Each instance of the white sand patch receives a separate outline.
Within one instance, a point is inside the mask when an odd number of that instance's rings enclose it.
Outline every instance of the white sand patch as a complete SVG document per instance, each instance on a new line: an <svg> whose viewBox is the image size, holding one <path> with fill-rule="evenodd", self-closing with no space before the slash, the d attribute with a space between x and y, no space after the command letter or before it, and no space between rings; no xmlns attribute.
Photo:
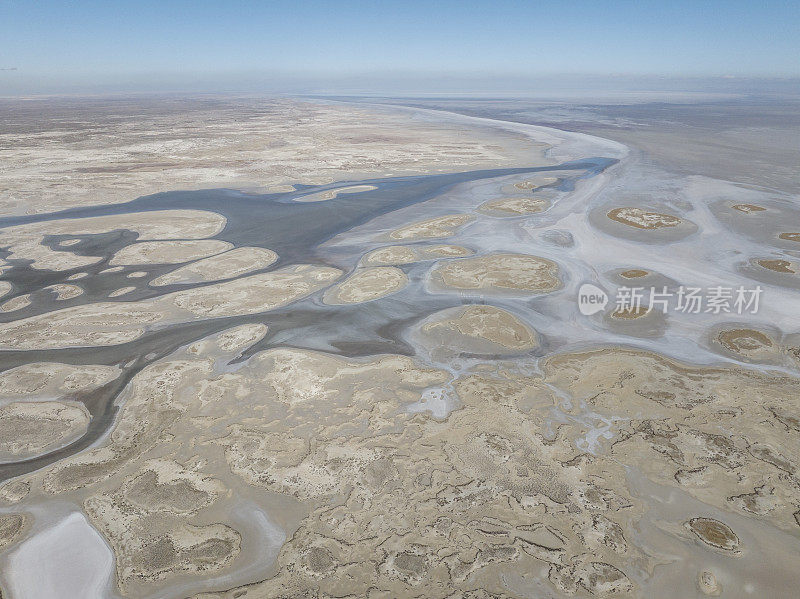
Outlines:
<svg viewBox="0 0 800 599"><path fill-rule="evenodd" d="M114 561L112 553L99 534L80 513L74 512L61 520L55 525L40 532L24 542L10 555L4 577L10 596L16 599L58 599L73 598L90 599L107 597L113 574Z"/></svg>

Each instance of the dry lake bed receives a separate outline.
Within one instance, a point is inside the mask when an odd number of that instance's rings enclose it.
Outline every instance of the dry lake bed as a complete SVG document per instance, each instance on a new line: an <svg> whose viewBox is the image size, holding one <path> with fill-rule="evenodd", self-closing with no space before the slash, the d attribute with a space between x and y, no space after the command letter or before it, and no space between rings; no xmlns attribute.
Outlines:
<svg viewBox="0 0 800 599"><path fill-rule="evenodd" d="M800 197L800 104L784 101L755 105L732 100L664 105L586 105L524 101L201 98L40 98L0 100L0 584L2 597L25 598L564 597L794 597L800 585Z"/></svg>

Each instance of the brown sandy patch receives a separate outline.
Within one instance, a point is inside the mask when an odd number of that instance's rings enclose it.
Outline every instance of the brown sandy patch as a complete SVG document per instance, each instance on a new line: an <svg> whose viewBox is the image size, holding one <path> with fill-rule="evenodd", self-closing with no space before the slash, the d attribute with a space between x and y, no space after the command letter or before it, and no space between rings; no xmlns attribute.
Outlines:
<svg viewBox="0 0 800 599"><path fill-rule="evenodd" d="M783 480L785 471L795 472L796 465L791 458L798 446L796 422L784 421L796 393L800 392L800 379L777 374L764 374L738 367L712 368L689 366L655 355L628 350L610 349L552 357L544 365L547 380L564 390L565 383L574 396L589 398L594 409L630 420L620 426L619 435L611 442L609 454L640 470L652 480L667 486L677 486L699 500L724 511L736 510L740 514L767 516L772 524L794 534L797 524L794 520L794 502L799 493L792 483ZM699 519L694 532L706 542L732 551L738 547L737 537L708 519ZM752 523L749 533L761 528L760 519Z"/></svg>
<svg viewBox="0 0 800 599"><path fill-rule="evenodd" d="M119 203L166 190L221 188L292 191L291 184L319 185L345 180L436 172L553 164L543 153L550 146L534 143L522 134L466 124L416 118L406 111L351 105L334 105L272 98L218 97L214 99L182 97L166 101L162 98L33 98L3 100L0 110L16 116L4 129L4 163L7 167L6 188L14 191L0 198L3 214L44 213L75 206Z"/></svg>
<svg viewBox="0 0 800 599"><path fill-rule="evenodd" d="M785 240L796 242L800 242L800 233L792 232L787 233L781 233L779 236L780 239Z"/></svg>
<svg viewBox="0 0 800 599"><path fill-rule="evenodd" d="M256 532L255 520L236 520L237 506L265 498L285 537L264 581L236 580L202 597L273 596L278 588L285 596L382 594L391 597L507 594L508 571L541 572L536 582L552 594L649 596L637 574L663 566L640 525L649 512L665 518L659 535L681 559L679 572L694 586L699 560L709 541L730 552L734 538L750 539L769 552L771 589L793 586L798 488L791 475L800 427L793 416L800 383L794 378L742 369L692 367L653 354L613 349L550 356L542 365L543 375L510 361L481 363L456 377L404 356L384 355L360 360L283 346L259 351L230 371L227 364L264 330L224 349L217 334L150 365L132 377L108 442L24 477L34 501L54 495L79 502L114 549L121 591L132 596L170 595L165 585L236 573ZM402 409L450 382L462 405L443 421ZM663 486L680 516L670 516L628 482L635 471ZM706 512L688 502L687 496L729 514L724 528L695 522L698 533L682 528L687 519ZM744 510L733 497L764 487L769 509L758 515ZM586 450L593 419L606 416L603 443ZM736 568L723 571L728 584L741 584L742 575ZM551 418L557 403L574 418ZM761 556L743 553L740 560L758 560ZM704 540L686 544L692 534Z"/></svg>
<svg viewBox="0 0 800 599"><path fill-rule="evenodd" d="M740 544L739 539L732 529L722 522L711 518L699 517L691 519L687 522L687 526L691 532L695 534L701 541L716 548L726 551L738 553Z"/></svg>
<svg viewBox="0 0 800 599"><path fill-rule="evenodd" d="M383 266L405 264L413 263L419 260L419 254L417 250L410 246L388 246L371 251L362 258L362 263L367 266Z"/></svg>
<svg viewBox="0 0 800 599"><path fill-rule="evenodd" d="M557 177L540 176L532 178L514 184L514 187L521 190L535 190L542 187L556 183L558 179Z"/></svg>
<svg viewBox="0 0 800 599"><path fill-rule="evenodd" d="M781 259L760 259L756 261L758 265L766 269L783 274L795 274L798 272L793 268L796 268L793 262Z"/></svg>
<svg viewBox="0 0 800 599"><path fill-rule="evenodd" d="M341 276L341 271L335 268L311 265L296 265L265 273L252 275L221 283L217 283L185 291L179 291L163 296L157 300L159 307L170 304L187 311L195 317L210 318L253 314L271 310L307 296L329 285Z"/></svg>
<svg viewBox="0 0 800 599"><path fill-rule="evenodd" d="M0 312L13 312L30 306L32 302L30 294L24 294L10 299L0 305Z"/></svg>
<svg viewBox="0 0 800 599"><path fill-rule="evenodd" d="M263 312L283 306L326 287L341 276L341 271L335 268L306 265L298 265L266 273L252 275L193 289L173 292L154 299L131 302L104 302L66 308L0 325L0 346L17 349L50 349L70 347L114 345L130 342L142 336L147 329L157 324L164 325L210 318L239 316Z"/></svg>
<svg viewBox="0 0 800 599"><path fill-rule="evenodd" d="M135 243L127 246L118 251L108 263L114 265L174 264L195 260L224 252L231 249L233 245L227 242L216 240L188 240L184 241L155 241Z"/></svg>
<svg viewBox="0 0 800 599"><path fill-rule="evenodd" d="M31 399L60 398L74 393L88 391L98 388L118 378L122 371L118 367L98 365L73 365L50 362L31 362L0 373L0 399Z"/></svg>
<svg viewBox="0 0 800 599"><path fill-rule="evenodd" d="M539 213L543 211L549 206L549 202L546 200L528 197L522 197L518 198L508 198L495 200L491 200L482 204L478 208L479 211L484 213L491 214L499 213L508 216L516 216Z"/></svg>
<svg viewBox="0 0 800 599"><path fill-rule="evenodd" d="M495 291L523 291L537 293L544 293L555 290L562 285L558 277L559 269L556 263L547 259L527 254L505 253L487 255L454 260L438 267L433 271L433 275L439 279L443 287L453 289Z"/></svg>
<svg viewBox="0 0 800 599"><path fill-rule="evenodd" d="M475 216L467 214L453 214L429 219L408 225L400 228L390 233L390 238L398 240L410 240L442 237L446 237L454 235L457 229L467 224L475 219Z"/></svg>
<svg viewBox="0 0 800 599"><path fill-rule="evenodd" d="M650 212L634 207L623 207L613 209L606 214L608 218L622 224L640 229L645 229L650 230L678 226L683 222L680 218L671 215L654 212Z"/></svg>
<svg viewBox="0 0 800 599"><path fill-rule="evenodd" d="M268 267L277 261L278 255L271 250L255 247L240 247L209 257L179 268L157 278L149 283L154 286L208 282L237 277L250 272Z"/></svg>
<svg viewBox="0 0 800 599"><path fill-rule="evenodd" d="M721 593L721 587L713 573L706 571L702 571L698 576L698 587L703 594L707 595L716 596Z"/></svg>
<svg viewBox="0 0 800 599"><path fill-rule="evenodd" d="M422 249L422 256L434 258L439 257L443 258L456 257L462 257L470 255L474 252L470 249L462 246L444 244L446 245L440 245L428 246Z"/></svg>
<svg viewBox="0 0 800 599"><path fill-rule="evenodd" d="M216 235L224 228L226 219L217 213L199 210L165 210L71 219L58 219L2 228L2 247L7 248L12 258L32 260L31 268L61 271L94 264L101 261L102 257L78 255L70 251L68 246L57 251L42 244L44 236L64 234L77 235L88 235L106 233L119 230L129 230L138 233L138 242L169 239L197 240ZM139 243L128 247L159 247ZM125 248L121 252L134 252L136 250ZM181 242L177 242L177 252L181 251ZM202 242L219 244L224 242Z"/></svg>
<svg viewBox="0 0 800 599"><path fill-rule="evenodd" d="M56 301L63 301L75 298L83 294L83 289L77 285L65 284L56 284L45 287L44 289L54 292L56 295Z"/></svg>
<svg viewBox="0 0 800 599"><path fill-rule="evenodd" d="M360 303L379 299L397 292L404 288L408 283L408 279L404 272L397 268L387 266L385 267L374 267L358 269L341 283L331 288L324 294L323 301L327 304L347 304Z"/></svg>
<svg viewBox="0 0 800 599"><path fill-rule="evenodd" d="M502 309L486 305L472 305L456 310L452 317L431 321L422 326L422 333L439 340L444 344L465 351L472 351L476 353L487 353L494 350L505 354L505 350L522 351L532 349L538 346L537 334L512 314ZM454 310L446 310L447 315Z"/></svg>
<svg viewBox="0 0 800 599"><path fill-rule="evenodd" d="M646 276L651 273L647 270L639 269L630 269L624 271L620 273L620 276L627 279L632 279Z"/></svg>
<svg viewBox="0 0 800 599"><path fill-rule="evenodd" d="M14 402L0 406L0 459L20 460L33 457L62 446L69 442L78 438L86 432L90 418L88 411L81 405L54 401L38 402Z"/></svg>
<svg viewBox="0 0 800 599"><path fill-rule="evenodd" d="M10 513L10 514L0 514L0 550L4 549L19 539L28 521L28 517L24 514Z"/></svg>
<svg viewBox="0 0 800 599"><path fill-rule="evenodd" d="M4 502L12 504L17 503L26 497L30 490L30 482L19 480L11 480L3 483L0 487L0 499Z"/></svg>
<svg viewBox="0 0 800 599"><path fill-rule="evenodd" d="M767 209L761 206L750 204L737 204L732 206L733 209L737 210L746 214L757 212L766 211Z"/></svg>
<svg viewBox="0 0 800 599"><path fill-rule="evenodd" d="M612 318L627 320L635 320L646 316L651 313L650 309L644 306L620 308L618 308L611 312Z"/></svg>
<svg viewBox="0 0 800 599"><path fill-rule="evenodd" d="M122 481L122 485L114 491L94 495L86 500L85 508L93 523L109 539L117 557L117 577L123 589L144 582L154 582L180 574L199 575L220 570L231 563L239 554L241 546L241 534L233 528L221 523L201 524L192 522L193 515L215 502L218 496L226 491L221 481L198 473L173 460L161 458L148 461Z"/></svg>
<svg viewBox="0 0 800 599"><path fill-rule="evenodd" d="M366 266L383 266L407 264L440 258L459 257L470 255L472 251L461 246L451 245L435 245L431 246L388 246L374 250L363 257L361 262Z"/></svg>
<svg viewBox="0 0 800 599"><path fill-rule="evenodd" d="M767 335L763 332L751 329L729 329L721 331L717 334L717 341L726 349L732 352L751 359L756 359L764 356L773 353L774 341Z"/></svg>

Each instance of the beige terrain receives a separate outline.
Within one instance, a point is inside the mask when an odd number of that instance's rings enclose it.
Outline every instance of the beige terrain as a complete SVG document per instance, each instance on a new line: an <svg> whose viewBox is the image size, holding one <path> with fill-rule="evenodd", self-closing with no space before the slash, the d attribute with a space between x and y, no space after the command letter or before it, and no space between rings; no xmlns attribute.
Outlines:
<svg viewBox="0 0 800 599"><path fill-rule="evenodd" d="M608 212L608 218L626 225L642 229L657 229L665 227L673 227L681 224L681 219L671 215L645 211L641 209L633 207L624 207L622 208L616 208Z"/></svg>
<svg viewBox="0 0 800 599"><path fill-rule="evenodd" d="M0 406L0 459L13 461L29 458L67 444L83 435L86 431L90 418L86 409L81 405L73 405L55 401L45 402L13 402Z"/></svg>
<svg viewBox="0 0 800 599"><path fill-rule="evenodd" d="M266 273L253 275L192 290L171 292L156 299L134 302L94 303L57 310L0 325L0 347L19 349L47 349L77 347L94 347L127 343L140 338L150 327L221 317L260 313L280 307L325 287L342 275L336 268L298 265Z"/></svg>
<svg viewBox="0 0 800 599"><path fill-rule="evenodd" d="M230 250L233 246L229 243L215 240L193 240L189 241L157 241L136 243L127 246L115 254L108 263L115 265L173 264L181 263L204 258Z"/></svg>
<svg viewBox="0 0 800 599"><path fill-rule="evenodd" d="M325 293L323 301L328 304L347 304L360 303L375 300L397 292L408 284L408 278L402 270L389 266L358 269L346 279L330 289Z"/></svg>
<svg viewBox="0 0 800 599"><path fill-rule="evenodd" d="M57 301L63 301L75 298L83 294L83 289L77 285L67 284L55 284L44 288L55 293Z"/></svg>
<svg viewBox="0 0 800 599"><path fill-rule="evenodd" d="M0 147L4 147L4 175L0 183L0 208L4 214L49 212L73 206L127 202L140 196L165 191L222 187L286 190L294 183L317 184L370 176L405 175L425 172L529 164L531 154L541 153L525 136L439 122L414 120L403 112L259 97L155 99L130 97L109 104L101 99L34 98L24 101L0 100L0 108L9 102L13 117L0 123Z"/></svg>
<svg viewBox="0 0 800 599"><path fill-rule="evenodd" d="M800 268L797 264L789 260L777 259L760 259L756 261L759 266L777 273L786 274L796 274Z"/></svg>
<svg viewBox="0 0 800 599"><path fill-rule="evenodd" d="M171 259L160 254L174 250L183 255L178 262L225 250L230 246L213 240L194 242L217 234L224 228L225 218L215 212L194 210L169 210L73 219L68 218L6 227L0 231L0 247L9 251L9 257L33 261L30 267L43 270L68 270L101 262L103 258L91 256L81 256L71 251L72 246L63 246L56 250L42 243L46 235L95 235L124 229L137 233L139 242L147 242L127 246L122 251L122 256L116 259L122 263L139 264ZM183 241L160 242L156 240L179 239ZM117 265L110 268L122 268Z"/></svg>
<svg viewBox="0 0 800 599"><path fill-rule="evenodd" d="M30 294L22 294L6 301L0 305L0 312L12 312L26 307L31 304Z"/></svg>
<svg viewBox="0 0 800 599"><path fill-rule="evenodd" d="M96 389L120 377L121 370L115 366L87 365L76 366L50 362L31 362L3 371L0 375L0 403L10 399L61 399L71 393Z"/></svg>
<svg viewBox="0 0 800 599"><path fill-rule="evenodd" d="M276 253L266 249L251 247L241 247L197 261L193 263L174 270L151 281L150 285L157 286L203 282L211 282L223 279L237 277L252 271L265 268L277 261L278 257ZM131 273L129 277L137 273Z"/></svg>
<svg viewBox="0 0 800 599"><path fill-rule="evenodd" d="M421 327L421 333L426 337L446 347L470 353L494 353L498 354L515 353L535 348L538 344L536 333L512 314L502 309L486 305L471 305L464 308L458 308L435 314L433 318Z"/></svg>
<svg viewBox="0 0 800 599"><path fill-rule="evenodd" d="M758 218L780 213L770 201L726 195L692 203L673 180L663 186L675 195L620 193L627 149L586 136L389 108L281 99L208 97L188 99L31 99L13 103L14 119L0 124L5 169L0 184L0 206L6 216L125 202L160 191L214 188L219 195L158 195L156 209L82 217L70 212L14 221L0 228L0 360L0 596L42 599L120 597L150 599L553 598L794 597L800 585L797 563L800 516L799 334L788 310L794 289L784 289L762 316L667 315L646 308L619 310L613 300L592 316L577 312L576 286L590 278L603 285L683 285L699 272L737 276L748 267L782 279L797 278L790 210L765 234L776 247L759 247L742 232L735 252L721 243L738 235L705 207L724 201L724 212L760 230ZM438 174L520 167L463 181ZM707 253L698 251L699 230L716 236ZM337 222L336 227L314 229L305 215ZM297 192L278 200L252 195L265 190ZM245 192L244 215L230 207Z"/></svg>
<svg viewBox="0 0 800 599"><path fill-rule="evenodd" d="M727 585L741 584L735 563L700 557L716 551L788 566L795 558L793 538L798 491L794 483L797 425L788 399L800 392L798 380L733 368L713 370L691 367L650 354L615 349L551 356L540 375L525 374L522 367L482 363L452 382L463 406L443 422L397 409L451 376L405 357L388 355L356 361L316 352L275 347L255 354L235 374L219 371L220 357L236 355L266 332L248 325L211 337L146 368L131 381L122 413L109 443L14 482L27 485L26 500L62 495L80 499L95 526L109 539L117 557L117 577L123 593L139 596L173 583L192 589L192 575L232 571L259 530L230 519L227 507L257 489L294 498L297 505L278 518L292 525L269 580L211 596L286 597L321 592L332 596L371 589L395 596L449 597L454 593L504 593L510 573L541 572L561 594L649 596L639 580L639 568L653 568L658 562L630 532L636 521L646 520L654 505L633 493L627 483L636 471L677 493L673 515L659 525L671 548L691 554L697 581ZM597 448L580 420L561 426L553 436L542 435L550 409L564 397L571 397L575 417L587 408L614 417L611 439ZM763 542L753 516L768 517L777 537L767 556L754 556L755 544ZM792 587L789 579L774 578L763 588L779 593ZM710 506L698 513L691 498ZM356 429L351 426L358 414L366 416Z"/></svg>
<svg viewBox="0 0 800 599"><path fill-rule="evenodd" d="M394 231L390 235L391 239L396 240L414 240L431 238L448 237L454 235L457 229L471 222L475 217L471 215L463 214L455 214L430 219L408 225Z"/></svg>
<svg viewBox="0 0 800 599"><path fill-rule="evenodd" d="M434 279L441 282L442 287L465 290L479 290L491 292L510 292L519 291L531 293L545 293L556 289L561 285L558 275L559 270L557 264L547 259L525 254L498 253L482 256L453 260L437 268L433 273Z"/></svg>
<svg viewBox="0 0 800 599"><path fill-rule="evenodd" d="M362 264L369 266L399 265L450 257L463 257L471 254L471 250L460 246L450 245L437 245L416 247L411 245L403 246L386 246L370 252L362 258Z"/></svg>
<svg viewBox="0 0 800 599"><path fill-rule="evenodd" d="M515 216L538 213L544 211L548 206L548 202L542 199L529 197L522 197L518 198L509 198L494 200L485 203L480 206L479 210L488 214L498 214L504 216Z"/></svg>
<svg viewBox="0 0 800 599"><path fill-rule="evenodd" d="M538 189L544 186L551 185L559 180L555 177L545 176L540 175L535 177L526 178L525 180L515 183L514 186L516 189L528 191Z"/></svg>

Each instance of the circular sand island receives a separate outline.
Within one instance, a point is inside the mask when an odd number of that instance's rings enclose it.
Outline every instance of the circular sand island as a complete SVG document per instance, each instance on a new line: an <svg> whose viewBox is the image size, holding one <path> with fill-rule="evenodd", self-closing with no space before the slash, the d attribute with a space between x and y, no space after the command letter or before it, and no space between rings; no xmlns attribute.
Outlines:
<svg viewBox="0 0 800 599"><path fill-rule="evenodd" d="M682 220L675 216L654 212L650 212L634 207L623 207L610 210L607 214L608 218L625 225L641 229L658 229L668 227L674 227L680 225Z"/></svg>
<svg viewBox="0 0 800 599"><path fill-rule="evenodd" d="M539 344L537 333L508 311L489 305L477 304L453 308L438 312L424 322L419 330L419 335L426 346L447 348L454 351L478 354L510 354L522 352L537 348Z"/></svg>
<svg viewBox="0 0 800 599"><path fill-rule="evenodd" d="M432 281L435 286L445 290L455 289L460 290L478 290L482 292L507 293L511 292L546 293L560 288L559 268L556 263L548 259L526 254L512 253L497 253L475 257L453 260L436 268L432 274Z"/></svg>
<svg viewBox="0 0 800 599"><path fill-rule="evenodd" d="M620 206L611 208L607 206L597 208L591 212L589 218L591 223L597 228L614 236L649 243L660 243L676 241L688 236L698 230L697 225L693 222L675 215L641 208L633 206Z"/></svg>
<svg viewBox="0 0 800 599"><path fill-rule="evenodd" d="M709 334L712 346L722 353L740 360L752 362L773 362L780 358L780 344L776 339L779 335L763 330L733 325L724 325L713 328Z"/></svg>

